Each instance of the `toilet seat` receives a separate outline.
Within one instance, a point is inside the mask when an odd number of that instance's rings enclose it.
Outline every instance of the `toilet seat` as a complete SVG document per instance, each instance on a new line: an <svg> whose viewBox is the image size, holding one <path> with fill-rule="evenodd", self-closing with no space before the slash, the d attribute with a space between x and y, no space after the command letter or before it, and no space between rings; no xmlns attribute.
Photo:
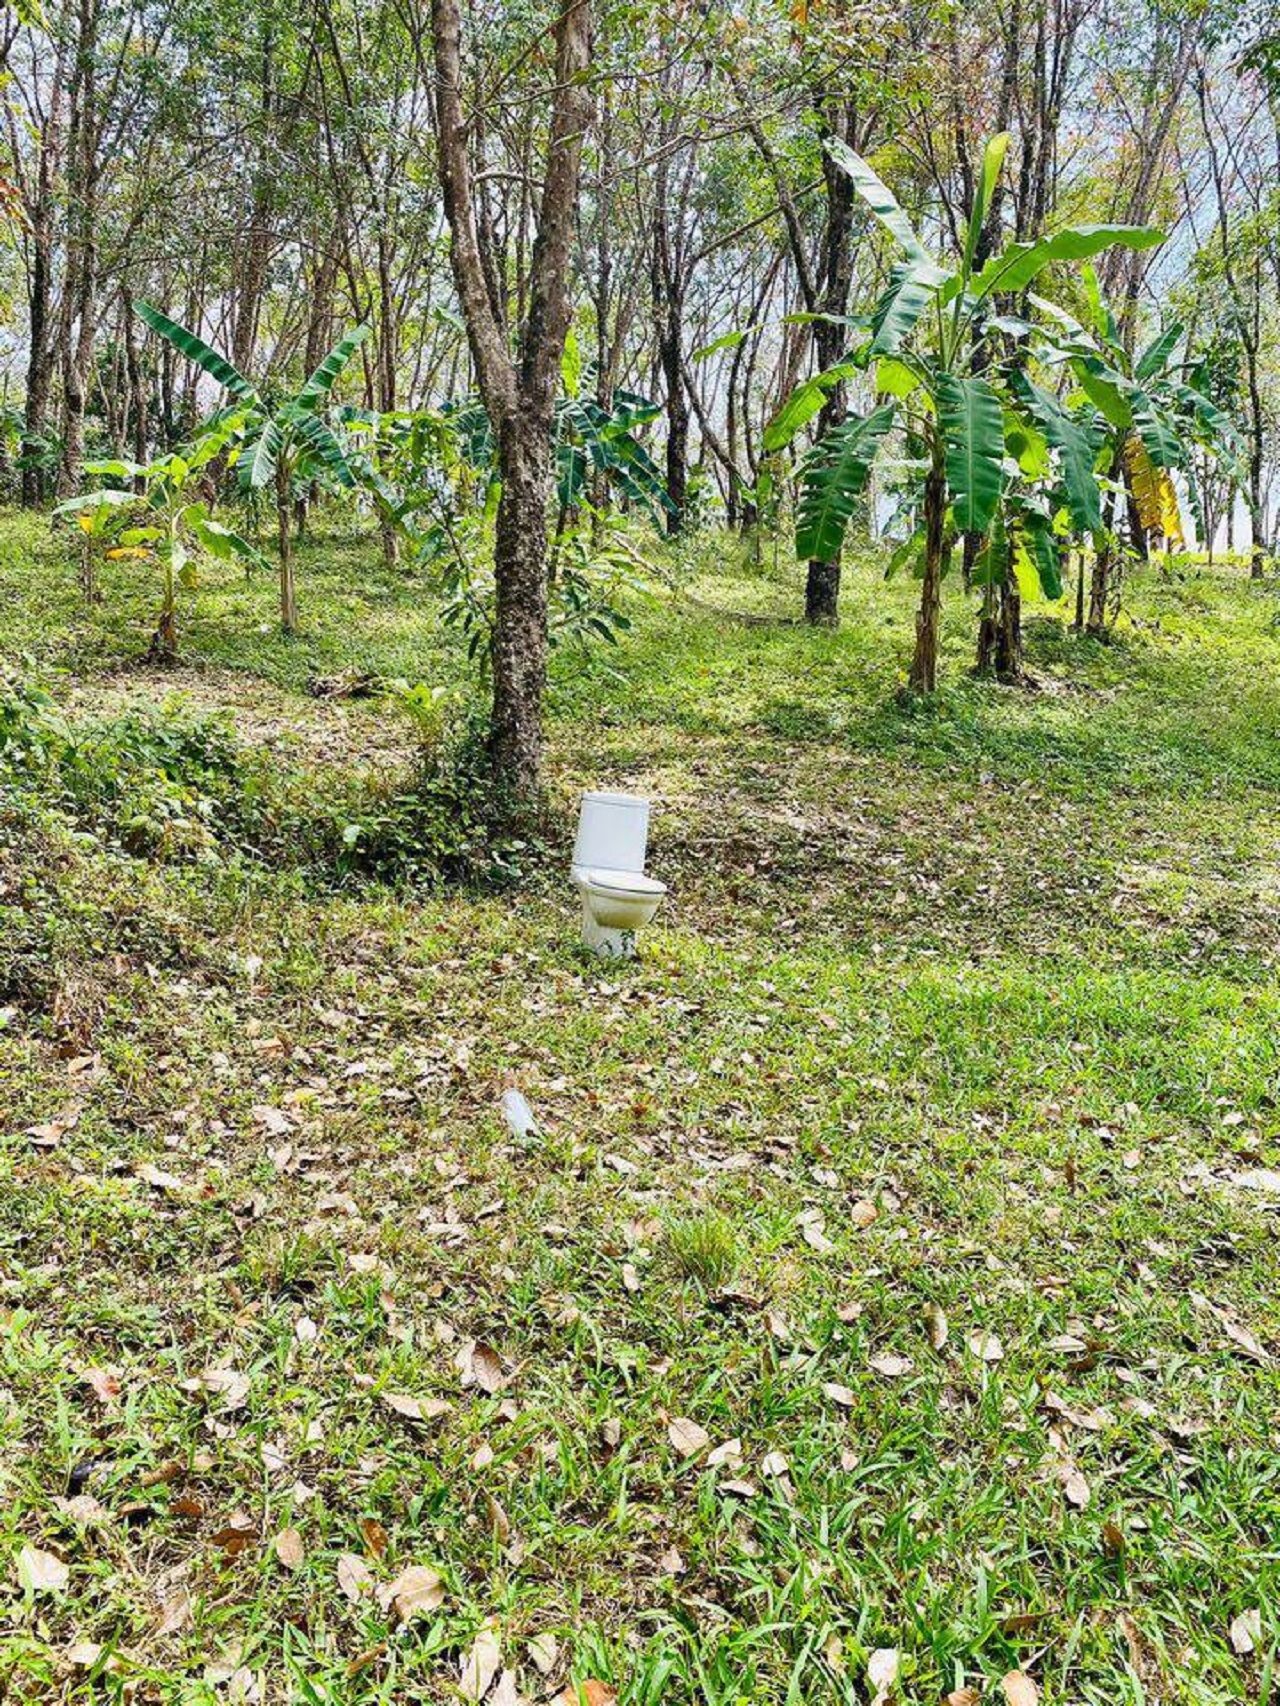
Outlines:
<svg viewBox="0 0 1280 1706"><path fill-rule="evenodd" d="M583 880L589 889L604 896L631 897L639 896L660 897L667 893L666 885L642 873L590 868L583 872Z"/></svg>

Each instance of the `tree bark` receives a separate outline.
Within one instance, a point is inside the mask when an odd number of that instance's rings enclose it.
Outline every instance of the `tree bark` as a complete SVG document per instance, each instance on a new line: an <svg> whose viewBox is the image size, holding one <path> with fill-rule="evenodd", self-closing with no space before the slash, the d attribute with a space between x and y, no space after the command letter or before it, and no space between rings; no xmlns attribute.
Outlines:
<svg viewBox="0 0 1280 1706"><path fill-rule="evenodd" d="M32 249L32 262L29 293L29 350L26 377L26 398L21 452L23 460L21 495L24 505L35 507L48 495L45 473L33 463L43 450L51 397L54 360L51 332L54 249L55 183L60 168L62 148L62 120L69 32L60 30L49 100L49 110L39 143L35 190L29 209Z"/></svg>
<svg viewBox="0 0 1280 1706"><path fill-rule="evenodd" d="M690 412L684 386L681 318L684 305L678 300L665 303L657 334L658 358L665 386L667 425L665 459L666 488L672 507L667 513L667 530L674 537L683 531L687 522L688 486L688 455Z"/></svg>
<svg viewBox="0 0 1280 1706"><path fill-rule="evenodd" d="M846 312L853 273L852 231L856 194L851 177L823 150L822 161L826 195L826 213L821 252L819 310L834 319ZM838 554L832 559L810 561L806 571L805 619L813 625L836 627L842 563ZM813 321L814 350L819 370L824 370L837 360L847 334L843 326L825 318ZM841 383L830 390L818 415L816 436L820 439L843 418L847 407L847 388ZM844 103L823 114L823 130L852 145L855 138L855 117L852 103Z"/></svg>
<svg viewBox="0 0 1280 1706"><path fill-rule="evenodd" d="M147 385L139 357L134 316L133 298L127 286L122 290L122 319L126 369L132 406L131 428L133 460L144 465L148 459L149 435L149 414Z"/></svg>
<svg viewBox="0 0 1280 1706"><path fill-rule="evenodd" d="M496 524L495 569L500 616L492 633L493 703L490 742L503 781L526 799L536 792L542 759L541 711L546 677L547 643L547 510L551 469L549 437L538 424L517 412L502 421L499 431L499 465L501 488Z"/></svg>
<svg viewBox="0 0 1280 1706"><path fill-rule="evenodd" d="M1010 684L1017 683L1023 677L1023 653L1020 593L1015 576L1010 569L998 587L988 588L989 597L985 604L979 630L977 669L980 674L994 674L999 681Z"/></svg>
<svg viewBox="0 0 1280 1706"><path fill-rule="evenodd" d="M278 533L280 606L282 628L289 634L297 632L296 592L292 551L291 524L291 484L286 460L282 455L276 467L276 490Z"/></svg>
<svg viewBox="0 0 1280 1706"><path fill-rule="evenodd" d="M1112 493L1105 513L1102 539L1096 550L1091 578L1089 605L1086 631L1095 638L1102 637L1106 632L1110 585L1110 573L1116 547L1115 534L1118 503L1117 495Z"/></svg>
<svg viewBox="0 0 1280 1706"><path fill-rule="evenodd" d="M941 573L943 556L946 486L940 447L936 447L930 471L926 478L924 498L925 540L923 581L916 625L916 643L908 680L910 689L919 693L931 693L936 690L939 640Z"/></svg>

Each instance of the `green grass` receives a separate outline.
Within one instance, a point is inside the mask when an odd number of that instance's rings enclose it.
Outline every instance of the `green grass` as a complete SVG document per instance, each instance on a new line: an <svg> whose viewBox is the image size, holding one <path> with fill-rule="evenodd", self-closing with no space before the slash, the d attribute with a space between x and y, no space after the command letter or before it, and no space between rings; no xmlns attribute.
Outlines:
<svg viewBox="0 0 1280 1706"><path fill-rule="evenodd" d="M869 1701L868 1654L900 1649L899 1701L930 1702L1023 1668L1052 1704L1273 1702L1280 1612L1280 1262L1276 1198L1234 1181L1280 1164L1280 992L1276 984L1280 762L1276 594L1224 571L1142 579L1115 645L1076 640L1041 612L1028 629L1034 693L969 680L972 616L949 588L944 693L932 708L898 709L913 589L852 569L840 633L745 624L675 599L654 600L606 668L557 659L550 722L554 856L512 894L337 891L234 857L170 865L131 858L73 825L0 801L0 1011L0 1697L225 1702L238 1667L266 1701L451 1701L461 1658L488 1617L530 1700L596 1676L629 1706ZM437 684L464 680L458 639L440 625L430 587L382 569L366 539L322 537L301 552L302 637L282 639L266 582L214 581L186 614L187 666L171 681L139 666L154 588L113 568L103 612L86 615L41 521L0 521L6 657L27 653L82 711L181 690L297 764L344 765L409 747L384 704L317 705L306 679L350 665ZM585 962L563 873L574 794L585 784L640 788L657 798L651 864L673 892L634 965ZM733 570L734 547L710 540L689 591L723 610L792 615L797 584ZM373 1593L343 1591L340 1558L359 1555L381 1587L415 1563L441 1573L444 1604L401 1627ZM15 1566L25 1545L66 1563L64 1590L24 1593ZM513 1140L497 1104L512 1082L530 1098L542 1135ZM1251 1654L1232 1649L1232 1619L1257 1608L1263 1633ZM709 1446L686 1459L668 1428L696 1421ZM550 1632L559 1654L545 1681L525 1649ZM272 1549L285 1528L303 1540L296 1570ZM429 1421L404 1415L404 1397L452 1406ZM201 1374L235 1370L231 1409ZM85 1370L111 1370L119 1396L96 1396ZM27 1131L75 1115L53 1144Z"/></svg>

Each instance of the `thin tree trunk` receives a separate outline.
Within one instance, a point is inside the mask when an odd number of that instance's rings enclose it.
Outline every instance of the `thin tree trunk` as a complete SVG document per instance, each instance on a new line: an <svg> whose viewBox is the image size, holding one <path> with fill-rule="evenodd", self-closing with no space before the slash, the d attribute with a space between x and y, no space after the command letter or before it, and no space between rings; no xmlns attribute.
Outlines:
<svg viewBox="0 0 1280 1706"><path fill-rule="evenodd" d="M935 449L932 466L926 480L924 496L925 539L923 580L916 624L916 643L908 680L910 689L919 693L933 693L937 685L941 580L943 554L946 489L940 449Z"/></svg>
<svg viewBox="0 0 1280 1706"><path fill-rule="evenodd" d="M1110 590L1109 579L1116 546L1115 532L1117 521L1118 496L1112 492L1107 505L1101 541L1095 554L1091 579L1089 606L1086 630L1093 637L1102 637L1106 632Z"/></svg>
<svg viewBox="0 0 1280 1706"><path fill-rule="evenodd" d="M1248 506L1250 525L1250 578L1256 580L1263 578L1266 547L1265 536L1264 506L1262 498L1262 452L1258 434L1251 449L1250 456Z"/></svg>
<svg viewBox="0 0 1280 1706"><path fill-rule="evenodd" d="M29 295L28 354L22 454L24 461L21 494L24 505L35 506L42 502L48 491L44 471L33 465L44 448L55 358L50 335L54 262L55 183L60 167L62 147L62 123L69 31L59 31L48 114L40 140L34 197L29 212L32 246L32 265Z"/></svg>
<svg viewBox="0 0 1280 1706"><path fill-rule="evenodd" d="M667 427L665 461L667 493L673 507L667 512L668 533L674 536L683 531L687 522L688 484L688 456L690 413L683 381L681 319L683 304L677 301L665 304L657 338L659 362L666 390Z"/></svg>
<svg viewBox="0 0 1280 1706"><path fill-rule="evenodd" d="M853 273L852 227L856 196L850 176L823 150L822 161L826 193L826 216L822 240L820 310L833 319L818 318L812 326L818 368L825 371L837 358L847 333L844 327L834 321L846 311ZM811 624L828 627L837 626L842 563L838 552L832 559L810 561L806 571L805 618ZM844 417L847 405L847 388L839 383L829 391L817 420L817 435L820 439ZM854 110L849 103L822 113L824 130L850 145L855 140Z"/></svg>
<svg viewBox="0 0 1280 1706"><path fill-rule="evenodd" d="M282 627L289 634L297 631L296 593L292 552L290 482L286 460L282 456L277 464L276 479L279 562L280 607Z"/></svg>

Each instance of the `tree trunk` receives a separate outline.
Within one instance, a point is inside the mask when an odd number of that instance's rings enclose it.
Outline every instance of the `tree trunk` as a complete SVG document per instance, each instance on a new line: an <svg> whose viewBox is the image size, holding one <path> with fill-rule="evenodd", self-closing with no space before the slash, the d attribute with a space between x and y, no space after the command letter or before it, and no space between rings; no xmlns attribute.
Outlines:
<svg viewBox="0 0 1280 1706"><path fill-rule="evenodd" d="M490 747L495 772L520 800L535 797L541 769L542 742L541 717L547 653L547 506L551 475L549 427L523 413L512 413L501 423L499 442L500 497L496 523L495 558L496 612L491 644L493 695Z"/></svg>
<svg viewBox="0 0 1280 1706"><path fill-rule="evenodd" d="M90 251L84 258L85 276L81 287L79 319L76 342L65 367L63 404L64 422L63 460L59 480L60 491L65 496L73 496L81 483L84 459L84 423L96 325L96 258Z"/></svg>
<svg viewBox="0 0 1280 1706"><path fill-rule="evenodd" d="M284 631L291 634L297 631L297 617L290 520L291 505L290 496L290 481L286 462L283 456L277 464L276 477L281 620Z"/></svg>
<svg viewBox="0 0 1280 1706"><path fill-rule="evenodd" d="M1263 578L1266 546L1265 539L1264 507L1262 497L1262 463L1261 446L1255 442L1250 453L1248 505L1250 525L1250 579L1257 580Z"/></svg>
<svg viewBox="0 0 1280 1706"><path fill-rule="evenodd" d="M1074 622L1073 627L1077 633L1084 632L1085 622L1086 595L1085 591L1086 579L1086 555L1083 545L1077 552L1077 567Z"/></svg>
<svg viewBox="0 0 1280 1706"><path fill-rule="evenodd" d="M50 338L54 260L55 183L60 169L62 146L62 123L69 31L59 31L57 53L52 79L49 110L39 145L35 194L29 210L32 250L32 262L29 295L28 356L22 453L22 503L33 507L42 502L48 490L44 471L31 464L42 451L52 387L54 352Z"/></svg>
<svg viewBox="0 0 1280 1706"><path fill-rule="evenodd" d="M856 194L849 175L823 150L822 163L826 197L826 212L821 249L819 306L823 315L811 325L818 368L824 371L837 360L847 332L837 321L846 311L852 281L853 259L851 240ZM805 619L813 625L836 627L842 564L838 553L831 561L811 560L806 571ZM832 103L830 108L820 108L822 131L852 145L855 139L855 112L851 103ZM847 407L846 387L841 383L831 388L819 413L816 431L819 440L843 418Z"/></svg>
<svg viewBox="0 0 1280 1706"><path fill-rule="evenodd" d="M1010 569L1000 590L1000 617L995 662L997 677L1005 682L1016 683L1024 678L1024 657L1020 591L1015 574Z"/></svg>
<svg viewBox="0 0 1280 1706"><path fill-rule="evenodd" d="M943 540L946 500L945 476L941 461L941 450L936 449L933 464L926 480L924 498L925 540L923 581L916 625L916 643L908 680L910 690L920 693L931 693L936 690L937 680Z"/></svg>
<svg viewBox="0 0 1280 1706"><path fill-rule="evenodd" d="M688 453L690 413L682 375L681 303L671 303L658 331L658 355L666 390L667 435L666 440L666 488L673 507L667 514L667 532L674 537L684 530L687 522L688 472Z"/></svg>
<svg viewBox="0 0 1280 1706"><path fill-rule="evenodd" d="M547 661L546 507L549 495L556 392L571 315L570 273L583 140L591 120L594 97L586 73L591 61L594 10L591 0L560 0L555 26L554 97L517 361L512 362L508 329L489 292L479 220L483 210L469 155L470 120L462 101L461 0L431 0L441 188L451 234L450 261L487 412L497 434L500 484L494 559L496 599L492 641L493 693L489 747L494 778L512 805L533 806L538 796L542 747L541 712Z"/></svg>
<svg viewBox="0 0 1280 1706"><path fill-rule="evenodd" d="M1095 555L1091 580L1089 606L1086 630L1093 637L1100 637L1106 632L1110 568L1114 546L1111 539L1107 537L1099 547Z"/></svg>
<svg viewBox="0 0 1280 1706"><path fill-rule="evenodd" d="M1106 630L1110 585L1110 572L1116 548L1116 527L1118 519L1118 494L1112 493L1107 504L1102 537L1094 556L1086 631L1094 637L1102 637Z"/></svg>
<svg viewBox="0 0 1280 1706"><path fill-rule="evenodd" d="M811 560L807 566L805 596L805 620L811 624L834 628L838 622L838 602L841 580L841 562L839 556L830 560Z"/></svg>
<svg viewBox="0 0 1280 1706"><path fill-rule="evenodd" d="M96 0L78 0L75 60L69 96L66 191L68 208L67 276L64 283L63 332L63 443L58 485L62 495L73 495L81 481L84 456L84 425L97 324L98 254L97 209L100 168L97 84L98 11ZM74 344L70 334L74 323L76 334Z"/></svg>

